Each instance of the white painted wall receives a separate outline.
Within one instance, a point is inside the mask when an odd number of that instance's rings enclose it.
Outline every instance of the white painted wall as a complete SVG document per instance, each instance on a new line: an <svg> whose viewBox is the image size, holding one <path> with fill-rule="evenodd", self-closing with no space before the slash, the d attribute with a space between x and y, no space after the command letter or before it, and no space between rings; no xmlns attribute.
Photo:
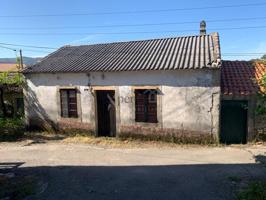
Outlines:
<svg viewBox="0 0 266 200"><path fill-rule="evenodd" d="M121 72L95 72L87 74L83 73L36 74L30 74L26 75L29 90L25 90L26 101L31 103L26 105L26 118L30 119L36 116L36 109L29 104L38 104L46 113L49 118L56 122L60 119L58 110L59 108L57 92L59 87L76 86L80 87L81 105L81 121L88 123L95 123L95 117L94 98L88 86L115 86L117 95L120 100L117 104L119 109L117 113L120 125L127 125L134 124L134 101L130 101L130 97L134 99L134 94L132 86L159 86L162 92L161 99L161 117L160 126L166 128L173 128L198 131L218 133L219 125L220 86L219 79L219 70L177 70L175 71L155 71ZM37 96L35 99L30 96L31 93ZM127 102L124 101L126 97L129 97Z"/></svg>

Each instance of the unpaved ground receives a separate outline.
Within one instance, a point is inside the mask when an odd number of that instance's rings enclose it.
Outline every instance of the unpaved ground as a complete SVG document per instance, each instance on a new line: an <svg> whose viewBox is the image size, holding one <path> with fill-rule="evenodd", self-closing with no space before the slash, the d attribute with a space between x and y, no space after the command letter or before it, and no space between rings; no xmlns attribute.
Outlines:
<svg viewBox="0 0 266 200"><path fill-rule="evenodd" d="M11 167L19 167L13 169L16 173L33 174L39 177L44 184L41 193L30 199L119 199L200 199L208 200L223 199L233 199L235 188L249 180L266 178L266 168L257 162L265 159L266 153L266 146L260 146L214 147L191 147L159 148L111 148L85 144L67 144L60 142L33 143L23 142L19 143L0 143L0 170L12 163Z"/></svg>

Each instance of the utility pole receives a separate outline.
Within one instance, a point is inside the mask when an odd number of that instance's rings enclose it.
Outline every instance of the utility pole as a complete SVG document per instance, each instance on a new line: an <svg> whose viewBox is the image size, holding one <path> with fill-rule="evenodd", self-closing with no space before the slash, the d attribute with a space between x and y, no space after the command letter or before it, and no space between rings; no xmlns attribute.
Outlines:
<svg viewBox="0 0 266 200"><path fill-rule="evenodd" d="M23 61L22 50L20 48L20 68L23 69Z"/></svg>

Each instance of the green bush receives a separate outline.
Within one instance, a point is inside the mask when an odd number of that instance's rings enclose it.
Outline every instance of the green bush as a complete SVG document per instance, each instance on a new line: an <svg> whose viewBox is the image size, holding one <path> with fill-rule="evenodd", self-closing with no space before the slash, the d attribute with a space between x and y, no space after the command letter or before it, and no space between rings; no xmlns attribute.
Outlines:
<svg viewBox="0 0 266 200"><path fill-rule="evenodd" d="M238 194L236 199L239 200L266 200L266 182L253 182L249 184L247 188L246 188Z"/></svg>
<svg viewBox="0 0 266 200"><path fill-rule="evenodd" d="M23 136L25 129L24 121L21 119L6 118L2 118L1 120L0 118L0 141L5 141L14 140L19 138Z"/></svg>
<svg viewBox="0 0 266 200"><path fill-rule="evenodd" d="M259 115L266 115L266 73L265 73L262 78L259 82L260 87L261 85L262 91L258 93L257 102L256 114Z"/></svg>
<svg viewBox="0 0 266 200"><path fill-rule="evenodd" d="M259 115L266 115L266 94L258 94L257 99L257 103L256 114Z"/></svg>

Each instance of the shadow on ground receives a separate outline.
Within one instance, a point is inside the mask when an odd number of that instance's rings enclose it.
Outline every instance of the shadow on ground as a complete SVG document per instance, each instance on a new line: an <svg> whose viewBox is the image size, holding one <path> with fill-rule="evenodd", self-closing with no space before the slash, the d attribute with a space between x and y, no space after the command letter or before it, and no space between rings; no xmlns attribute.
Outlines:
<svg viewBox="0 0 266 200"><path fill-rule="evenodd" d="M41 194L29 199L69 199L73 200L78 199L119 199L123 200L128 199L178 199L185 200L198 199L211 200L234 199L234 190L241 185L253 180L265 180L266 176L266 169L259 163L254 164L213 164L179 165L147 166L57 166L25 167L21 166L12 170L19 174L27 174L34 175L40 178L44 183L48 183L46 188ZM259 156L260 159L264 156ZM18 163L20 166L22 163Z"/></svg>

